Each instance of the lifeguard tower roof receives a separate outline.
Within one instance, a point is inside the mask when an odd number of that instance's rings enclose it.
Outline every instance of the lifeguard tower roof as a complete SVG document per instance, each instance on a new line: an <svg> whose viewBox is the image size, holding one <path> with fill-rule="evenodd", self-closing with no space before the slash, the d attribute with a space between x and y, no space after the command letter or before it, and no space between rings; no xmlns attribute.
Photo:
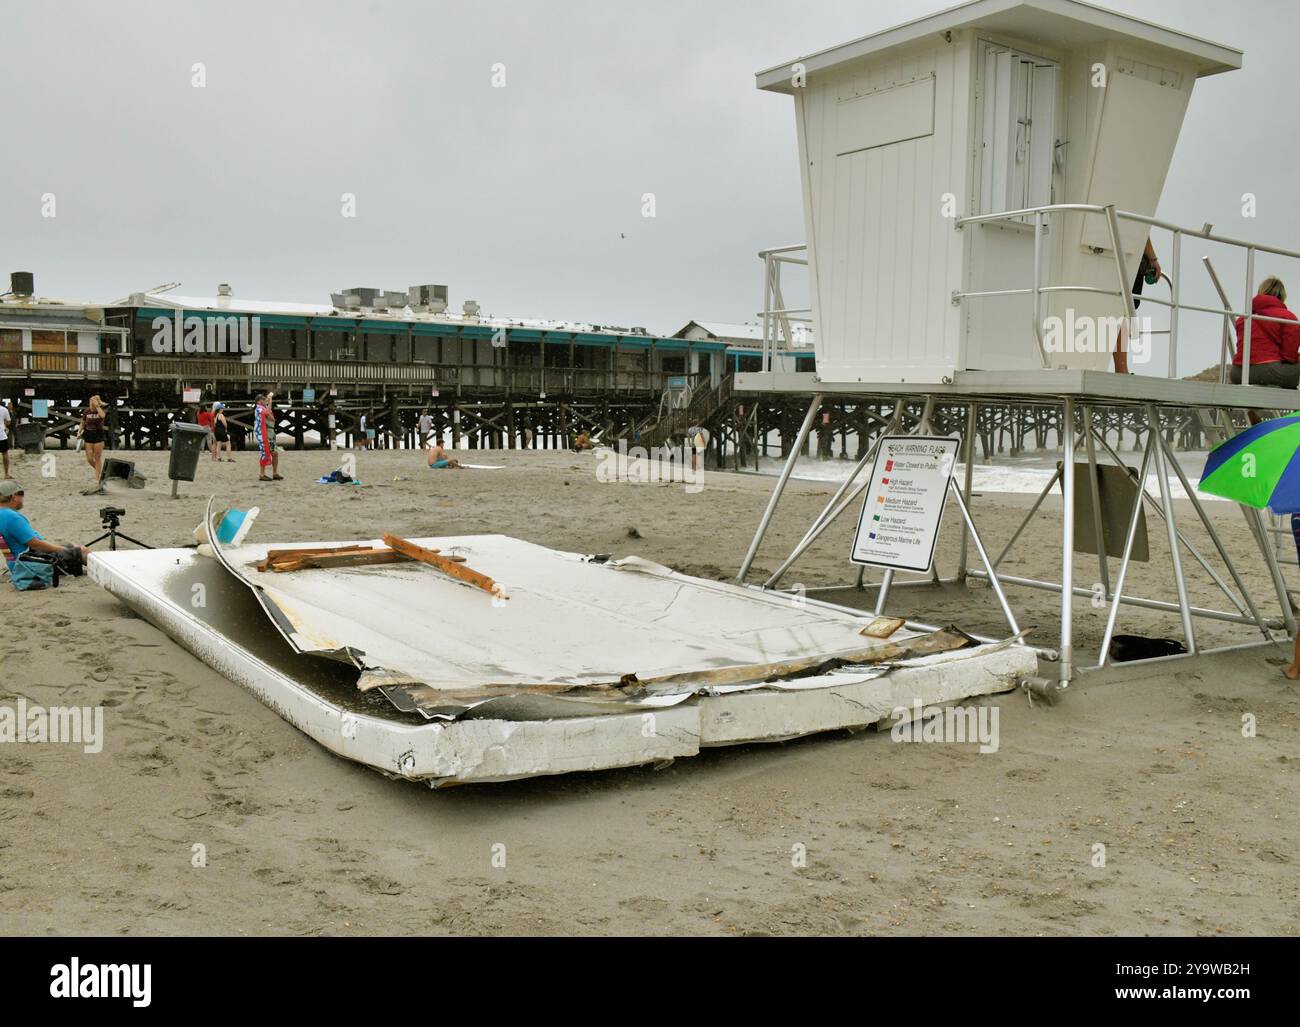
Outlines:
<svg viewBox="0 0 1300 1027"><path fill-rule="evenodd" d="M800 64L807 74L842 68L884 51L934 35L971 28L1010 33L1031 43L1041 42L1074 47L1120 38L1173 52L1194 67L1198 78L1242 68L1243 51L1076 0L975 0L761 71L756 76L758 89L793 94L793 68Z"/></svg>

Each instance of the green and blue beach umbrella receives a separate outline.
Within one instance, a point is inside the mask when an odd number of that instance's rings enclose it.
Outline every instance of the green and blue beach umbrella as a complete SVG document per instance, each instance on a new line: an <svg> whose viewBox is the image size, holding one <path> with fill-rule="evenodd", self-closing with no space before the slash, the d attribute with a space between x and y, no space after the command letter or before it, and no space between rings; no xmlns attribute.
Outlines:
<svg viewBox="0 0 1300 1027"><path fill-rule="evenodd" d="M1277 514L1300 513L1300 412L1253 426L1217 447L1209 454L1199 486L1201 491L1257 508L1268 508Z"/></svg>

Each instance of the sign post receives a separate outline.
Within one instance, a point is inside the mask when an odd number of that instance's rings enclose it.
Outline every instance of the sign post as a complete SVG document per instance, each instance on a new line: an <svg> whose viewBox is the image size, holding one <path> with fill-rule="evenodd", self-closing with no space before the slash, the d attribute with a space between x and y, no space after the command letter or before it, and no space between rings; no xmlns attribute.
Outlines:
<svg viewBox="0 0 1300 1027"><path fill-rule="evenodd" d="M950 489L989 578L990 583L1015 637L1021 632L960 489L951 487L962 440L957 437L885 436L879 442L850 556L855 565L884 567L885 572L877 599L876 616L883 615L896 571L923 573L931 570L941 522Z"/></svg>
<svg viewBox="0 0 1300 1027"><path fill-rule="evenodd" d="M880 440L850 558L855 564L922 573L931 568L947 495L960 445L960 439L913 436L888 436Z"/></svg>

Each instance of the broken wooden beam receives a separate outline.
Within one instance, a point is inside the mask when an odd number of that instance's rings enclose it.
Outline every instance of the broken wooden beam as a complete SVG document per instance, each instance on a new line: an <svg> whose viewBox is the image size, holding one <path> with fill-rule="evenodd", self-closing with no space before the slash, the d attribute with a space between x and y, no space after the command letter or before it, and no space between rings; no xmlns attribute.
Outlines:
<svg viewBox="0 0 1300 1027"><path fill-rule="evenodd" d="M437 551L424 548L400 537L385 533L382 540L394 550L433 567L453 578L489 593L495 597L508 598L495 580L488 576L472 569L453 559L441 556Z"/></svg>
<svg viewBox="0 0 1300 1027"><path fill-rule="evenodd" d="M326 569L389 565L397 563L413 562L415 558L396 551L391 548L378 548L367 546L345 546L345 547L285 549L268 551L267 558L257 565L260 572L271 571L279 573L309 569ZM463 557L441 557L455 563L464 563Z"/></svg>

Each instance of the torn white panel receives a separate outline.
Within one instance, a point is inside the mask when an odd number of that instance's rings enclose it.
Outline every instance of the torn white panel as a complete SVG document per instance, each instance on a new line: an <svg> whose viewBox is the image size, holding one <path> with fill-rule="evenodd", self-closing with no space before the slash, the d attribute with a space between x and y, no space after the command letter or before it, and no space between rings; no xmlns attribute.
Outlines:
<svg viewBox="0 0 1300 1027"><path fill-rule="evenodd" d="M468 566L497 580L511 598L502 602L419 563L273 573L256 570L269 549L293 548L286 542L217 548L221 560L254 591L297 651L351 660L366 671L362 688L413 683L462 695L485 689L611 686L631 675L642 681L805 659L813 654L827 660L919 637L915 632L898 632L887 642L863 637L866 615L814 608L783 594L685 576L646 561L626 560L608 565L501 535L411 539L420 546L464 558ZM321 546L383 545L373 541L314 543Z"/></svg>
<svg viewBox="0 0 1300 1027"><path fill-rule="evenodd" d="M809 691L773 688L709 698L700 702L701 734L708 745L732 744L789 739L823 731L862 727L893 719L896 709L911 709L917 699L923 706L942 705L973 697L999 693L1015 688L1021 678L1036 673L1036 654L1020 645L1002 648L982 647L959 654L942 654L917 661L871 679L849 674L845 683Z"/></svg>
<svg viewBox="0 0 1300 1027"><path fill-rule="evenodd" d="M674 695L672 705L645 708L623 701L601 704L541 693L517 692L488 699L449 721L430 721L356 688L357 671L352 665L296 652L266 617L249 587L215 560L190 549L93 553L88 567L92 579L225 676L244 686L282 717L333 752L388 774L443 785L652 764L695 754L701 747L782 739L879 722L918 700L927 706L1009 689L1037 669L1034 651L1018 644L947 653L897 667L854 667L775 683L713 686L714 694ZM471 564L539 596L557 585L509 570L512 558L591 590L591 582L618 582L612 596L625 606L592 609L613 616L591 622L619 626L654 608L671 629L656 643L659 648L683 647L685 652L655 653L656 645L638 646L634 630L623 636L654 668L686 673L693 667L686 653L707 654L711 632L693 620L703 608L716 611L732 629L723 644L729 660L818 656L807 639L825 639L829 647L861 648L860 630L867 617L818 605L800 609L787 598L681 576L627 573L509 539L419 540L433 549L457 545L475 553ZM461 649L461 669L521 661L527 645L503 626L488 634L490 612L460 620L483 635L486 655L473 660ZM439 625L480 598L494 614L489 595L458 587L451 593L432 575L417 580L437 597ZM539 659L576 674L593 673L575 650L538 643ZM591 642L602 661L616 658L593 630ZM205 585L206 603L196 607L192 602L196 584ZM306 582L318 571L274 575ZM309 604L311 595L294 591L288 602ZM428 600L409 615L423 624ZM239 553L239 560L259 557L258 547ZM549 624L546 605L539 605L540 624ZM577 647L581 636L555 633ZM352 632L334 641L356 645ZM506 656L498 660L492 650L500 643Z"/></svg>

